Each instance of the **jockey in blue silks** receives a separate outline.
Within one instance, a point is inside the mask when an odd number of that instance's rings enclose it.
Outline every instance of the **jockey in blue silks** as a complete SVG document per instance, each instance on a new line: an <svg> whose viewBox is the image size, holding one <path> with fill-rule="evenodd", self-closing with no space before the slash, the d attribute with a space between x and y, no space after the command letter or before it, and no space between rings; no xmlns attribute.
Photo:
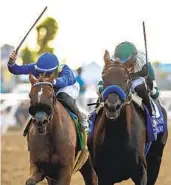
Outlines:
<svg viewBox="0 0 171 185"><path fill-rule="evenodd" d="M51 53L45 53L41 55L38 59L36 63L27 64L21 65L20 66L15 63L17 53L14 50L9 56L10 60L7 65L10 72L15 75L19 75L23 74L27 75L31 73L32 74L36 77L40 77L38 76L43 73L47 76L49 76L53 73L58 72L58 77L54 80L53 85L54 89L56 93L56 96L61 103L68 108L75 114L77 115L82 129L88 131L89 126L87 121L84 115L80 112L75 99L79 94L80 87L76 80L72 71L67 65L59 65L58 57Z"/></svg>

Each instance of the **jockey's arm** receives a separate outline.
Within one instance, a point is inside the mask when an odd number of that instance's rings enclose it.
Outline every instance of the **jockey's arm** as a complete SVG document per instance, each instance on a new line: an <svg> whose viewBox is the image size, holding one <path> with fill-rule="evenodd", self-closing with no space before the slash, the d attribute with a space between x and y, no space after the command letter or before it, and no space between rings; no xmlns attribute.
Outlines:
<svg viewBox="0 0 171 185"><path fill-rule="evenodd" d="M148 65L148 74L151 78L152 79L153 87L151 91L151 97L154 99L158 98L159 94L159 89L157 83L156 84L155 74L152 66L150 62Z"/></svg>
<svg viewBox="0 0 171 185"><path fill-rule="evenodd" d="M152 66L150 62L148 64L148 76L151 78L152 82L152 86L153 86L151 91L151 95L153 99L156 99L159 95L159 89L156 82L155 78L155 74ZM142 77L146 77L147 75L147 65L145 64L142 68L142 70L140 71L138 71L134 73L130 73L131 78Z"/></svg>
<svg viewBox="0 0 171 185"><path fill-rule="evenodd" d="M16 75L25 74L26 75L31 73L32 75L34 73L35 69L35 63L20 65L15 64L17 63L10 64L9 62L7 65L9 70L11 73Z"/></svg>
<svg viewBox="0 0 171 185"><path fill-rule="evenodd" d="M59 74L58 79L57 77L53 84L57 89L59 89L67 86L72 85L75 83L76 83L76 81L73 71L66 65L64 65L60 73Z"/></svg>
<svg viewBox="0 0 171 185"><path fill-rule="evenodd" d="M142 68L142 70L140 71L138 71L134 73L130 73L131 78L141 77L145 77L147 74L147 65L145 64Z"/></svg>

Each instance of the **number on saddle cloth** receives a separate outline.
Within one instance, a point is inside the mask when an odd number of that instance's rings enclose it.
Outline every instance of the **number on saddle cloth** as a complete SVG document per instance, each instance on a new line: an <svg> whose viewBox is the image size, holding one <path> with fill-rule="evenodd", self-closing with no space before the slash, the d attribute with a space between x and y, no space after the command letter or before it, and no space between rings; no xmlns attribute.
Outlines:
<svg viewBox="0 0 171 185"><path fill-rule="evenodd" d="M153 102L155 101L151 99L151 101L155 115L154 117L151 117L148 110L146 106L144 104L144 108L146 113L146 121L147 137L147 142L151 142L157 140L157 135L160 133L162 133L166 131L167 130L166 121L162 112L161 109L157 103Z"/></svg>

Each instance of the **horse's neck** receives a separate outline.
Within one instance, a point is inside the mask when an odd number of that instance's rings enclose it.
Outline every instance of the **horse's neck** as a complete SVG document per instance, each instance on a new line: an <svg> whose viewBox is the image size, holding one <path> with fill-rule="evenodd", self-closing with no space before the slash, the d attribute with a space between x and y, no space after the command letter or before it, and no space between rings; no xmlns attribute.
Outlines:
<svg viewBox="0 0 171 185"><path fill-rule="evenodd" d="M48 127L48 128L50 132L54 132L55 130L55 132L60 130L61 132L63 128L61 116L61 110L63 110L63 108L61 104L60 104L57 100L54 108L54 112L52 118Z"/></svg>
<svg viewBox="0 0 171 185"><path fill-rule="evenodd" d="M120 116L115 120L110 120L109 118L105 117L105 122L104 120L105 126L105 135L108 137L114 137L112 136L116 137L114 136L118 137L119 135L122 136L126 134L127 132L127 123L125 110L122 110Z"/></svg>
<svg viewBox="0 0 171 185"><path fill-rule="evenodd" d="M51 125L50 127L51 133L57 133L55 134L56 136L54 137L60 137L59 139L65 140L69 134L72 137L74 137L75 133L73 135L73 133L75 129L75 125L69 114L64 107L58 100L55 107L55 113L54 111L53 119L51 121Z"/></svg>
<svg viewBox="0 0 171 185"><path fill-rule="evenodd" d="M122 109L119 117L115 120L111 120L106 117L105 118L105 122L104 120L105 126L105 131L106 135L110 136L110 134L113 138L113 135L119 137L120 134L121 138L123 136L127 136L131 135L132 125L133 117L137 115L135 115L136 113L135 108L133 103L132 102L129 104L125 105L123 109Z"/></svg>
<svg viewBox="0 0 171 185"><path fill-rule="evenodd" d="M102 114L97 118L97 122L95 125L94 135L93 138L94 146L97 145L105 144L106 143L110 145L115 144L113 143L117 142L121 143L128 139L130 132L130 130L127 123L126 114L126 109L122 110L120 116L115 120L111 120L105 116L105 111L103 110Z"/></svg>

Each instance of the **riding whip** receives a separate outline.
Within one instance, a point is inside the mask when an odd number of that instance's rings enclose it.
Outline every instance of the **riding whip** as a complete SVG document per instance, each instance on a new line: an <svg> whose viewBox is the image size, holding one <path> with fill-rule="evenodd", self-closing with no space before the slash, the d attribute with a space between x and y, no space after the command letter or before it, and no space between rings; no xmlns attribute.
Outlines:
<svg viewBox="0 0 171 185"><path fill-rule="evenodd" d="M45 12L47 10L47 6L46 6L41 13L37 19L36 19L34 23L26 34L23 38L18 46L15 51L16 51L16 54L27 37L30 32L39 20ZM11 60L12 59L9 59L9 63Z"/></svg>
<svg viewBox="0 0 171 185"><path fill-rule="evenodd" d="M147 71L147 75L145 76L148 76L148 58L147 45L146 31L145 26L145 22L143 21L142 25L143 23L143 33L144 37L145 51L146 59Z"/></svg>

